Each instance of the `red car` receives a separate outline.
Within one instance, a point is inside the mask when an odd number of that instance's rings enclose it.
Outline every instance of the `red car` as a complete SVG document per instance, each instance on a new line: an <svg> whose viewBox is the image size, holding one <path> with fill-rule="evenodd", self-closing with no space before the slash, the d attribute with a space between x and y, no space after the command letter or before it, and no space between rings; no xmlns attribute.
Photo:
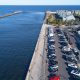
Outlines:
<svg viewBox="0 0 80 80"><path fill-rule="evenodd" d="M51 77L50 80L60 80L60 77L58 76L53 76L55 77Z"/></svg>

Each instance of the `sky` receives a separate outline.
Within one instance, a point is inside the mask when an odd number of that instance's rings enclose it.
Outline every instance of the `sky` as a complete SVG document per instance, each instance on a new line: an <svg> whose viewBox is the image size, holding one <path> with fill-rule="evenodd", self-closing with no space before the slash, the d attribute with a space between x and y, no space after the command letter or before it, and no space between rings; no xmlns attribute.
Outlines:
<svg viewBox="0 0 80 80"><path fill-rule="evenodd" d="M0 5L80 5L80 0L0 0Z"/></svg>

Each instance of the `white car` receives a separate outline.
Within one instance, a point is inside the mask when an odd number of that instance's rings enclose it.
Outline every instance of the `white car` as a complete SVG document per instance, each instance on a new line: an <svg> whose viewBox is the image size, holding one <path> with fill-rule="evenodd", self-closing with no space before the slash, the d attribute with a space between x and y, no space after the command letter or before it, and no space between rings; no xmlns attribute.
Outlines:
<svg viewBox="0 0 80 80"><path fill-rule="evenodd" d="M67 52L71 51L71 48L66 46L65 45L62 49L63 52Z"/></svg>
<svg viewBox="0 0 80 80"><path fill-rule="evenodd" d="M50 42L54 42L56 41L52 38L53 39L49 39Z"/></svg>
<svg viewBox="0 0 80 80"><path fill-rule="evenodd" d="M80 79L80 70L76 69L78 70L72 70L71 73L73 75L76 77L79 77Z"/></svg>
<svg viewBox="0 0 80 80"><path fill-rule="evenodd" d="M56 47L54 45L50 45L49 48L50 49L54 49Z"/></svg>
<svg viewBox="0 0 80 80"><path fill-rule="evenodd" d="M72 63L67 65L69 66L67 67L78 68L78 66Z"/></svg>
<svg viewBox="0 0 80 80"><path fill-rule="evenodd" d="M64 36L63 34L58 34L59 37Z"/></svg>
<svg viewBox="0 0 80 80"><path fill-rule="evenodd" d="M50 67L54 69L58 68L58 65L55 65L53 66Z"/></svg>
<svg viewBox="0 0 80 80"><path fill-rule="evenodd" d="M49 33L48 37L54 37L54 34L53 33Z"/></svg>
<svg viewBox="0 0 80 80"><path fill-rule="evenodd" d="M52 54L50 55L49 56L49 57L56 56L56 54Z"/></svg>
<svg viewBox="0 0 80 80"><path fill-rule="evenodd" d="M77 48L76 48L74 48L74 52L76 52L77 54L78 50Z"/></svg>

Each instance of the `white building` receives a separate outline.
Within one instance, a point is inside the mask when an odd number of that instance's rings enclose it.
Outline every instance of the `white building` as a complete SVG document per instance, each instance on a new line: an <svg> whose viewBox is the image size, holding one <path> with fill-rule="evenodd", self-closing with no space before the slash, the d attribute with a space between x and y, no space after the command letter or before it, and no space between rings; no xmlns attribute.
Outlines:
<svg viewBox="0 0 80 80"><path fill-rule="evenodd" d="M61 18L62 16L63 21L75 20L75 18L73 14L72 15L71 11L59 10L61 11L57 11L57 13Z"/></svg>
<svg viewBox="0 0 80 80"><path fill-rule="evenodd" d="M75 17L72 15L68 15L70 16L63 17L63 21L75 20Z"/></svg>

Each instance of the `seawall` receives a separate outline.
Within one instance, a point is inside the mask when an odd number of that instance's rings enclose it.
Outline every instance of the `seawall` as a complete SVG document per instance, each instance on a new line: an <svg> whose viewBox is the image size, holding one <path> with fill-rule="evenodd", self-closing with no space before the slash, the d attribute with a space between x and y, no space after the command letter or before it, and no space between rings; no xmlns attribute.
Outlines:
<svg viewBox="0 0 80 80"><path fill-rule="evenodd" d="M37 43L34 51L32 59L30 65L29 69L26 76L25 80L45 80L45 69L44 65L45 67L44 62L44 52L45 40L46 32L47 24L44 23L46 23L47 13L44 15L46 15L41 29Z"/></svg>

